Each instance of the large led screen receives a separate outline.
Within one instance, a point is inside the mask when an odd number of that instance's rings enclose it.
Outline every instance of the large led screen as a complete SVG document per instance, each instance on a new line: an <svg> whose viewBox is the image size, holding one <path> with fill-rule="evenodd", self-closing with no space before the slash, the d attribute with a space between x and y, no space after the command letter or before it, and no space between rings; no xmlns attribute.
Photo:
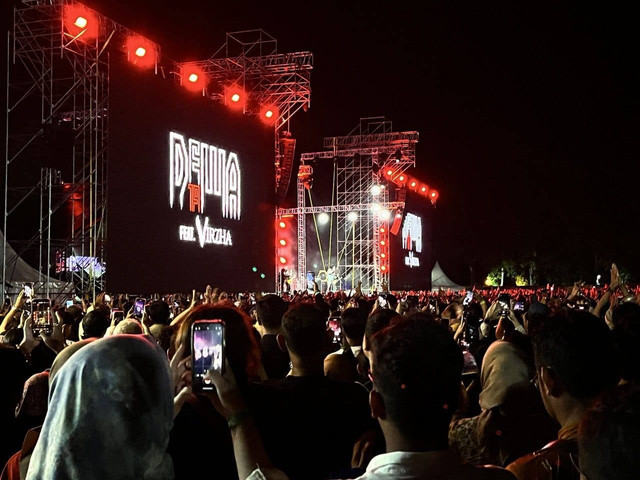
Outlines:
<svg viewBox="0 0 640 480"><path fill-rule="evenodd" d="M212 102L201 95L187 91L170 79L141 71L130 65L112 62L110 77L108 202L107 288L111 291L139 293L187 291L192 288L202 289L207 283L230 291L273 290L274 280L273 127L266 126L256 119Z"/></svg>
<svg viewBox="0 0 640 480"><path fill-rule="evenodd" d="M433 266L432 250L433 208L429 200L422 196L408 191L401 226L396 235L390 234L390 285L393 290L429 290L431 286L431 270Z"/></svg>

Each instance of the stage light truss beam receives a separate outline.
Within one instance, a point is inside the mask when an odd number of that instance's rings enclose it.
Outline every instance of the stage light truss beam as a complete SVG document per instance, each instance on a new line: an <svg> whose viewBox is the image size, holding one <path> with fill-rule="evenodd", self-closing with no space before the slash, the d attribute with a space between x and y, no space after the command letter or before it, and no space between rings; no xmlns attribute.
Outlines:
<svg viewBox="0 0 640 480"><path fill-rule="evenodd" d="M386 202L382 203L351 204L345 205L323 206L287 208L278 209L277 214L280 217L284 215L291 215L329 213L373 211L374 206L389 210L399 209L403 209L405 205L405 202Z"/></svg>

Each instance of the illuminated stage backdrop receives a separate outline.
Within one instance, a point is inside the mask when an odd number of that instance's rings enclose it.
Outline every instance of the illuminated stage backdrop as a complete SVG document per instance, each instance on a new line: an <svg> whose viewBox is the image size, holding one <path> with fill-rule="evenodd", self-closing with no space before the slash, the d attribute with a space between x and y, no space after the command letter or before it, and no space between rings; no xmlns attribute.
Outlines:
<svg viewBox="0 0 640 480"><path fill-rule="evenodd" d="M433 266L432 243L433 219L433 207L428 199L416 193L407 192L406 203L401 227L396 236L390 234L390 285L393 290L429 290L431 286L431 271Z"/></svg>
<svg viewBox="0 0 640 480"><path fill-rule="evenodd" d="M109 291L139 293L186 291L192 288L202 289L207 284L230 290L273 290L274 254L274 220L273 127L265 126L258 120L209 101L197 93L189 92L169 80L112 61L110 80L107 285Z"/></svg>

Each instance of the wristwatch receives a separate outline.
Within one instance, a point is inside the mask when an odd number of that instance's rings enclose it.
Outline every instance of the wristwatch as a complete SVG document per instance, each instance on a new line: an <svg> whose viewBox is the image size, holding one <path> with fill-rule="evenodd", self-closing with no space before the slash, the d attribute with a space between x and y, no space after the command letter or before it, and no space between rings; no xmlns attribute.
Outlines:
<svg viewBox="0 0 640 480"><path fill-rule="evenodd" d="M247 419L251 417L251 413L247 410L243 410L230 416L227 421L229 429L233 430L237 427Z"/></svg>

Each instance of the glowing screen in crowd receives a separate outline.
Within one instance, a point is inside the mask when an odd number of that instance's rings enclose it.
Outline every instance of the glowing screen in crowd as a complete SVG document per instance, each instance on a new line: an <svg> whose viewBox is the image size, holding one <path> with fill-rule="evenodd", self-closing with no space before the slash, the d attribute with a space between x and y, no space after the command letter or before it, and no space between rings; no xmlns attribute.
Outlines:
<svg viewBox="0 0 640 480"><path fill-rule="evenodd" d="M256 119L192 93L148 71L143 72L112 60L110 67L108 225L108 237L106 271L107 287L112 291L136 293L188 292L193 288L204 289L207 284L231 291L261 290L271 291L275 282L274 237L274 203L273 130Z"/></svg>

